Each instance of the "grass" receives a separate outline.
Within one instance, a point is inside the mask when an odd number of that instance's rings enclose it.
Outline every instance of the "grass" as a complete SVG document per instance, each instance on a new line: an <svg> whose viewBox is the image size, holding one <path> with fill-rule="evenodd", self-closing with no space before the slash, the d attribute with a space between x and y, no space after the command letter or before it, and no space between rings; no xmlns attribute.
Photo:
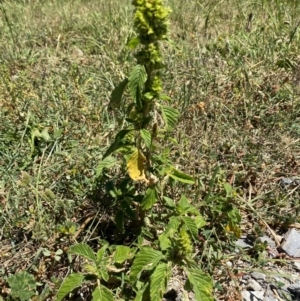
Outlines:
<svg viewBox="0 0 300 301"><path fill-rule="evenodd" d="M134 62L126 43L132 36L132 8L129 1L57 0L25 1L5 1L0 4L0 120L0 279L27 269L42 284L38 288L41 300L53 296L69 268L67 255L56 259L52 256L58 249L64 252L75 240L88 242L96 248L103 239L117 244L124 239L111 229L111 214L101 189L97 188L96 167L121 122L108 109L110 93L115 85L127 75ZM172 9L170 31L175 47L166 43L163 50L167 65L164 88L182 115L172 142L172 159L183 170L195 176L198 183L191 188L180 186L173 191L174 195L183 191L200 207L209 222L203 233L205 242L201 247L203 268L213 273L224 258L219 254L223 252L230 256L230 247L220 239L222 230L215 207L222 210L223 184L227 181L237 188L241 199L234 204L242 213L241 232L256 236L266 229L260 226L262 219L275 230L283 230L291 224L299 222L300 203L298 190L286 191L279 187L279 178L299 176L300 94L300 8L297 0L273 1L195 1L187 6L184 0L168 0ZM9 300L7 283L1 280L3 298ZM209 185L217 166L218 168L209 191Z"/></svg>

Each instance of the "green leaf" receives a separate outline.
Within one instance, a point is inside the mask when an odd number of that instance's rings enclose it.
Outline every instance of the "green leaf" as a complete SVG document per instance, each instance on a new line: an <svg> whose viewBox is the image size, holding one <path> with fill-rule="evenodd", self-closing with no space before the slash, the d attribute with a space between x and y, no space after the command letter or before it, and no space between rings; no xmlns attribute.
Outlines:
<svg viewBox="0 0 300 301"><path fill-rule="evenodd" d="M106 249L108 248L108 244L106 244L100 248L97 253L97 261L98 265L103 259L105 254Z"/></svg>
<svg viewBox="0 0 300 301"><path fill-rule="evenodd" d="M171 275L171 269L169 265L165 263L160 263L155 269L150 278L150 291L151 301L161 301L165 292L167 285L168 282Z"/></svg>
<svg viewBox="0 0 300 301"><path fill-rule="evenodd" d="M159 97L159 99L164 100L171 102L172 100L172 98L165 94L160 94Z"/></svg>
<svg viewBox="0 0 300 301"><path fill-rule="evenodd" d="M176 233L178 230L181 223L181 222L180 218L176 216L172 216L169 220L169 222L166 228L165 233L166 235L167 233L169 237L173 237L174 233Z"/></svg>
<svg viewBox="0 0 300 301"><path fill-rule="evenodd" d="M150 101L154 98L154 94L152 92L148 92L143 95L143 99L147 100L145 101Z"/></svg>
<svg viewBox="0 0 300 301"><path fill-rule="evenodd" d="M148 130L144 129L141 129L140 132L142 138L147 148L150 148L152 143L152 139L151 134Z"/></svg>
<svg viewBox="0 0 300 301"><path fill-rule="evenodd" d="M41 137L45 142L46 140L46 142L50 140L51 138L48 132L48 128L44 128L41 133Z"/></svg>
<svg viewBox="0 0 300 301"><path fill-rule="evenodd" d="M69 253L78 255L83 257L89 260L90 260L95 263L97 262L95 255L91 247L84 243L80 243L76 245L70 247L68 251Z"/></svg>
<svg viewBox="0 0 300 301"><path fill-rule="evenodd" d="M36 284L37 286L34 276L30 274L27 271L23 271L11 276L7 279L7 281L11 289L10 295L15 299L19 299L22 301L29 300L34 294L35 296Z"/></svg>
<svg viewBox="0 0 300 301"><path fill-rule="evenodd" d="M140 107L139 100L144 87L144 85L147 79L147 74L144 66L142 65L136 65L133 69L129 77L128 88L129 86L129 91L132 97L136 103L138 108Z"/></svg>
<svg viewBox="0 0 300 301"><path fill-rule="evenodd" d="M198 234L198 229L196 224L193 218L185 216L182 216L182 219L188 230L193 237L194 239Z"/></svg>
<svg viewBox="0 0 300 301"><path fill-rule="evenodd" d="M39 130L37 129L35 129L31 131L31 138L32 139L28 138L29 145L30 144L32 154L35 150L35 140L36 138L40 138L41 136L41 134Z"/></svg>
<svg viewBox="0 0 300 301"><path fill-rule="evenodd" d="M211 277L205 273L201 270L196 268L184 268L191 286L192 284L193 291L195 294L196 301L213 301L214 299L212 295L213 286Z"/></svg>
<svg viewBox="0 0 300 301"><path fill-rule="evenodd" d="M105 282L108 282L109 278L110 278L107 270L106 267L103 266L103 267L98 270L101 277L98 276L98 277L103 279Z"/></svg>
<svg viewBox="0 0 300 301"><path fill-rule="evenodd" d="M168 250L170 248L171 244L170 239L169 239L167 234L165 233L163 233L158 236L160 248L163 251Z"/></svg>
<svg viewBox="0 0 300 301"><path fill-rule="evenodd" d="M102 285L98 286L97 286L92 294L93 298L92 297L92 301L114 301L114 297L112 292L106 287Z"/></svg>
<svg viewBox="0 0 300 301"><path fill-rule="evenodd" d="M100 176L104 168L109 168L117 164L118 162L118 160L111 156L109 156L100 161L96 169L96 175L97 177Z"/></svg>
<svg viewBox="0 0 300 301"><path fill-rule="evenodd" d="M158 195L156 189L154 188L148 188L146 192L142 201L142 208L146 210L152 208L155 203L158 199Z"/></svg>
<svg viewBox="0 0 300 301"><path fill-rule="evenodd" d="M84 274L78 273L74 273L69 275L68 276L64 281L59 289L58 293L57 291L56 299L57 301L61 301L67 294L71 292L77 287L81 286L82 282L84 279Z"/></svg>
<svg viewBox="0 0 300 301"><path fill-rule="evenodd" d="M104 159L110 155L118 149L123 147L129 143L124 142L123 140L126 136L128 134L133 130L122 130L116 135L115 140L107 150L105 154L103 155L103 159Z"/></svg>
<svg viewBox="0 0 300 301"><path fill-rule="evenodd" d="M139 276L140 273L144 270L150 270L154 269L160 260L164 258L164 255L160 252L151 248L152 247L143 247L137 254L131 268L130 278L132 281L136 281Z"/></svg>
<svg viewBox="0 0 300 301"><path fill-rule="evenodd" d="M179 114L178 110L175 109L171 107L167 106L161 106L162 114L163 119L166 125L166 127L168 130L172 130L176 125L180 114Z"/></svg>
<svg viewBox="0 0 300 301"><path fill-rule="evenodd" d="M205 226L206 225L206 221L204 220L203 216L199 214L199 216L198 214L195 218L195 222L197 226L198 230L199 229Z"/></svg>
<svg viewBox="0 0 300 301"><path fill-rule="evenodd" d="M37 138L41 138L41 134L39 130L35 128L31 133L31 138L33 143L34 141L34 139Z"/></svg>
<svg viewBox="0 0 300 301"><path fill-rule="evenodd" d="M195 182L194 178L186 174L175 169L173 169L167 174L172 178L180 182L188 184L194 184Z"/></svg>
<svg viewBox="0 0 300 301"><path fill-rule="evenodd" d="M110 107L113 109L119 109L121 105L122 97L128 83L128 79L126 78L118 84L114 89L112 92L109 104L109 108Z"/></svg>
<svg viewBox="0 0 300 301"><path fill-rule="evenodd" d="M176 205L175 204L173 200L174 199L172 199L168 197L164 196L163 198L166 203L166 207L167 206L171 208L175 208Z"/></svg>
<svg viewBox="0 0 300 301"><path fill-rule="evenodd" d="M132 251L130 247L121 245L119 246L117 246L115 251L114 256L113 258L116 263L120 263L120 264L127 260L132 258L134 257L134 253L132 253Z"/></svg>
<svg viewBox="0 0 300 301"><path fill-rule="evenodd" d="M131 39L127 44L128 47L132 50L133 50L140 44L140 40L139 37L135 37Z"/></svg>
<svg viewBox="0 0 300 301"><path fill-rule="evenodd" d="M138 289L136 296L134 300L135 301L144 301L148 299L146 298L145 297L146 293L144 296L145 291L147 293L149 290L149 283L147 283L143 285L141 289Z"/></svg>
<svg viewBox="0 0 300 301"><path fill-rule="evenodd" d="M187 214L185 213L189 212L189 208L190 209L193 207L189 202L185 195L182 195L177 205L179 207L180 207L184 215L185 214Z"/></svg>
<svg viewBox="0 0 300 301"><path fill-rule="evenodd" d="M232 196L233 189L231 185L230 184L226 182L225 184L224 182L224 186L226 193L226 197L228 197Z"/></svg>
<svg viewBox="0 0 300 301"><path fill-rule="evenodd" d="M58 129L56 130L55 130L53 134L53 138L55 139L59 138L62 134L63 133L63 129Z"/></svg>

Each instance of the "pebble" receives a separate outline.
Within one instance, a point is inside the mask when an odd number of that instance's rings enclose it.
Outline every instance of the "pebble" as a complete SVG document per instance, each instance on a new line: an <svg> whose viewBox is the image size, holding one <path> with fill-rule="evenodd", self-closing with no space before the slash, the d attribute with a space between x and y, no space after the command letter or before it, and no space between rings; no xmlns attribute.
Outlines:
<svg viewBox="0 0 300 301"><path fill-rule="evenodd" d="M296 283L294 284L293 284L289 286L288 287L287 289L291 292L295 294L300 294L300 283Z"/></svg>
<svg viewBox="0 0 300 301"><path fill-rule="evenodd" d="M252 272L251 275L254 279L259 280L265 281L266 279L266 275L262 273L258 272Z"/></svg>
<svg viewBox="0 0 300 301"><path fill-rule="evenodd" d="M280 181L280 186L283 187L289 186L293 183L293 179L289 178L282 178Z"/></svg>
<svg viewBox="0 0 300 301"><path fill-rule="evenodd" d="M226 264L227 267L232 268L233 265L231 261L227 261Z"/></svg>
<svg viewBox="0 0 300 301"><path fill-rule="evenodd" d="M294 184L296 185L300 185L300 179L298 178L296 179L294 179Z"/></svg>
<svg viewBox="0 0 300 301"><path fill-rule="evenodd" d="M267 290L264 297L263 301L278 301L278 300L274 294L271 290Z"/></svg>
<svg viewBox="0 0 300 301"><path fill-rule="evenodd" d="M243 289L242 294L243 301L262 301L264 297L264 292L262 291L248 291L244 290Z"/></svg>
<svg viewBox="0 0 300 301"><path fill-rule="evenodd" d="M259 237L259 239L263 244L263 242L267 242L268 246L270 246L272 248L276 248L276 244L269 236L265 235L261 237Z"/></svg>
<svg viewBox="0 0 300 301"><path fill-rule="evenodd" d="M280 289L281 290L277 290L278 293L281 299L281 300L288 301L294 301L290 293L284 290Z"/></svg>
<svg viewBox="0 0 300 301"><path fill-rule="evenodd" d="M283 188L294 188L300 185L300 178L282 178L280 181L280 186Z"/></svg>
<svg viewBox="0 0 300 301"><path fill-rule="evenodd" d="M276 282L278 283L279 282L280 283L287 284L287 280L284 278L280 276L275 276L273 277Z"/></svg>
<svg viewBox="0 0 300 301"><path fill-rule="evenodd" d="M298 262L294 261L293 264L295 269L299 271L300 273L300 262Z"/></svg>
<svg viewBox="0 0 300 301"><path fill-rule="evenodd" d="M289 285L285 285L281 287L277 286L279 285L270 284L270 286L274 292L276 290L278 297L279 295L279 300L290 301L294 301L291 294L288 290Z"/></svg>
<svg viewBox="0 0 300 301"><path fill-rule="evenodd" d="M268 270L270 274L269 278L264 272L255 272L244 274L239 280L239 284L241 288L242 298L243 301L300 301L300 280L299 282L300 262L294 260L290 266L294 270L290 275L291 277L286 278L278 275L289 274L286 269L279 270L277 265L272 262L266 263L264 266L264 270ZM284 240L281 244L282 249L291 257L300 257L300 233L295 229L290 229L284 236ZM169 293L165 295L164 301L182 301L184 300L195 301L195 295L191 292L185 292L182 289L182 284L180 285L173 279L168 285ZM242 249L253 248L253 242L245 236L235 241L237 254ZM266 235L259 238L260 242L265 242L272 248L276 248L276 244L273 239ZM245 258L240 258L234 265L242 270L245 264ZM227 268L232 268L234 263L230 260L225 262ZM171 296L170 292L176 292L175 296ZM275 272L273 277L271 272ZM220 273L222 273L222 269L220 269ZM294 281L298 282L291 284Z"/></svg>
<svg viewBox="0 0 300 301"><path fill-rule="evenodd" d="M195 294L193 292L189 292L188 295L189 299L192 300L197 300L195 298Z"/></svg>
<svg viewBox="0 0 300 301"><path fill-rule="evenodd" d="M76 57L82 57L84 55L83 51L79 48L75 47L72 52L72 54Z"/></svg>
<svg viewBox="0 0 300 301"><path fill-rule="evenodd" d="M252 246L246 242L247 240L247 238L245 237L243 237L239 239L234 243L239 247L240 247L244 249L248 248L252 248ZM238 250L237 251L238 253Z"/></svg>
<svg viewBox="0 0 300 301"><path fill-rule="evenodd" d="M247 285L246 284L246 289L250 291L262 291L263 289L261 285L255 280L253 279L249 279Z"/></svg>
<svg viewBox="0 0 300 301"><path fill-rule="evenodd" d="M252 272L244 275L240 280L240 284L242 288L242 295L243 301L300 301L300 281L293 284L287 279L278 275L269 279L266 274L259 272ZM289 256L300 257L300 233L295 229L291 229L284 235L285 239L282 243L283 251L285 251ZM253 247L251 241L246 237L242 237L235 242L237 253L241 248L245 249ZM274 240L265 234L259 240L267 243L269 247L276 249L276 244ZM294 261L292 264L295 273L300 272L300 262ZM269 271L274 270L274 263L270 263L270 265L265 265ZM294 180L289 181L286 179L285 184L294 185ZM276 273L284 275L286 271L280 271L276 269ZM281 236L279 240L281 240Z"/></svg>
<svg viewBox="0 0 300 301"><path fill-rule="evenodd" d="M292 228L284 235L284 238L285 240L281 246L282 248L289 256L294 257L300 257L300 234L296 229Z"/></svg>

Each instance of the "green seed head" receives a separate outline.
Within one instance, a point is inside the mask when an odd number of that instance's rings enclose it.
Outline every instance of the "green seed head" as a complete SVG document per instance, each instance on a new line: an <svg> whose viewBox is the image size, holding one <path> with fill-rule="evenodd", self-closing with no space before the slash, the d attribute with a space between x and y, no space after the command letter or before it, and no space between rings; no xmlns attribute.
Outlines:
<svg viewBox="0 0 300 301"><path fill-rule="evenodd" d="M189 235L185 230L181 230L179 234L178 241L178 248L181 254L186 257L192 253L193 251L193 247L192 242Z"/></svg>
<svg viewBox="0 0 300 301"><path fill-rule="evenodd" d="M133 0L132 3L136 8L134 19L134 24L140 39L141 43L144 44L155 42L159 40L165 39L168 31L168 23L167 18L171 11L168 7L164 7L161 0Z"/></svg>

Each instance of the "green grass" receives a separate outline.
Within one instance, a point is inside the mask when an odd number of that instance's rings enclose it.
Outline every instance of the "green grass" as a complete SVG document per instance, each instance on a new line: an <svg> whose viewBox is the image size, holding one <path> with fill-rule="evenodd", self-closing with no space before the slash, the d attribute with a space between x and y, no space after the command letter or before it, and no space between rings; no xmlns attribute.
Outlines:
<svg viewBox="0 0 300 301"><path fill-rule="evenodd" d="M108 108L109 97L114 86L127 75L135 60L125 43L133 36L131 1L59 0L25 1L6 1L0 4L0 212L0 279L27 269L41 285L38 290L48 296L54 295L70 264L65 256L56 261L44 255L40 250L65 250L73 244L72 235L80 229L77 241L87 241L96 248L102 239L117 243L127 238L119 237L111 228L109 204L95 176L97 165L121 124ZM206 241L202 246L202 267L214 274L214 266L220 263L222 258L216 259L210 253L229 252L226 243L221 244L221 229L214 207L222 206L219 201L224 192L223 183L229 181L237 190L242 200L234 204L242 213L241 231L255 235L262 218L275 230L299 221L300 206L299 192L282 190L277 183L280 177L299 176L300 130L300 7L297 0L273 1L262 0L258 1L198 1L168 0L172 10L170 25L171 38L176 47L165 43L163 50L167 65L164 88L182 115L172 142L168 142L172 149L172 159L182 170L195 176L198 183L191 188L179 186L172 192L174 196L184 191L193 202L198 205L209 222L203 234ZM216 166L220 167L210 192L210 198L206 198L208 187ZM7 298L7 282L1 282L3 298ZM245 205L245 201L255 208L255 213Z"/></svg>

